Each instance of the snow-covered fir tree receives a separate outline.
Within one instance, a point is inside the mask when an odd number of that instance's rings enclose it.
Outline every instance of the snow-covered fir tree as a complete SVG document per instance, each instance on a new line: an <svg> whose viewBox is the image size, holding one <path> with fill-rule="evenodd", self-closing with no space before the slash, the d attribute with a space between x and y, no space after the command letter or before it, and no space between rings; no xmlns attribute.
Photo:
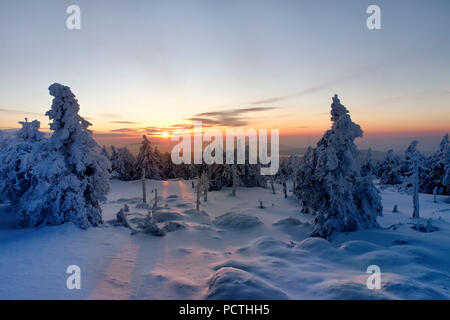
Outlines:
<svg viewBox="0 0 450 320"><path fill-rule="evenodd" d="M373 228L378 227L377 218L382 212L381 198L370 177L361 177L361 168L358 162L358 152L354 140L358 137L362 137L362 131L359 125L355 124L351 119L347 109L341 103L335 94L331 108L331 119L333 123L331 129L327 131L317 145L316 149L309 149L302 162L296 180L297 187L296 192L302 203L316 214L314 229L312 235L326 238L335 232L343 232L354 231L360 228Z"/></svg>
<svg viewBox="0 0 450 320"><path fill-rule="evenodd" d="M249 160L250 156L249 146L245 146L245 164L239 166L238 172L241 172L240 178L240 182L242 186L249 187L265 187L267 183L266 177L261 174L261 167L260 163L250 164Z"/></svg>
<svg viewBox="0 0 450 320"><path fill-rule="evenodd" d="M32 171L34 166L40 161L44 155L42 153L46 141L42 132L39 131L40 127L40 122L36 120L29 122L26 118L25 121L19 123L22 127L16 132L14 136L9 139L2 139L1 143L0 162L0 193L5 200L9 200L12 204L17 205L20 201L22 197L30 188L32 181Z"/></svg>
<svg viewBox="0 0 450 320"><path fill-rule="evenodd" d="M78 114L80 108L77 100L69 87L56 83L49 87L50 95L54 97L51 108L46 114L53 121L49 124L53 134L46 144L46 157L32 168L33 181L30 188L21 199L19 211L19 217L22 225L30 227L44 224L55 225L67 222L72 222L83 228L91 226L97 226L102 223L101 202L106 201L106 195L109 190L109 160L101 154L101 149L92 137L92 133L88 128L91 124Z"/></svg>
<svg viewBox="0 0 450 320"><path fill-rule="evenodd" d="M155 161L155 165L159 174L160 178L162 179L164 178L163 173L163 171L162 156L157 146L156 145L153 149L154 157Z"/></svg>
<svg viewBox="0 0 450 320"><path fill-rule="evenodd" d="M405 190L410 190L412 194L413 204L413 211L412 218L420 218L419 191L419 170L424 169L423 164L424 158L422 154L417 150L418 140L413 140L405 152L405 167L406 165L405 179L403 185Z"/></svg>
<svg viewBox="0 0 450 320"><path fill-rule="evenodd" d="M445 187L447 191L447 195L448 194L450 193L450 164L448 161L447 164L445 171L444 176L442 183ZM444 151L446 159L450 159L450 145L447 145Z"/></svg>
<svg viewBox="0 0 450 320"><path fill-rule="evenodd" d="M222 176L222 180L223 186L230 187L232 188L232 196L236 195L236 187L240 186L241 184L241 174L239 166L236 164L224 164L223 167Z"/></svg>
<svg viewBox="0 0 450 320"><path fill-rule="evenodd" d="M104 145L103 144L101 151L101 155L102 155L107 158L110 159L111 157L108 151L106 146Z"/></svg>
<svg viewBox="0 0 450 320"><path fill-rule="evenodd" d="M299 168L296 170L297 174L294 178L294 188L293 193L299 198L303 213L309 213L309 204L313 203L317 197L316 193L316 188L309 188L309 181L312 181L316 163L314 150L312 147L308 147L306 152L299 162Z"/></svg>
<svg viewBox="0 0 450 320"><path fill-rule="evenodd" d="M155 153L153 147L152 147L149 139L143 134L143 138L139 152L136 158L136 168L140 177L144 168L145 172L145 177L149 179L161 179L161 168L160 170L161 161L159 153Z"/></svg>
<svg viewBox="0 0 450 320"><path fill-rule="evenodd" d="M299 165L300 161L298 156L294 155L291 155L289 158L287 168L287 178L293 180L293 187L292 192L295 193L296 185L295 183L296 181L295 177L297 176Z"/></svg>
<svg viewBox="0 0 450 320"><path fill-rule="evenodd" d="M125 147L119 148L117 149L112 147L111 166L111 174L112 178L117 179L123 181L128 181L132 180L136 178L135 161L133 156L129 150Z"/></svg>
<svg viewBox="0 0 450 320"><path fill-rule="evenodd" d="M426 169L424 174L420 175L420 191L422 192L432 194L435 189L437 194L450 195L450 188L444 182L445 176L449 169L450 165L450 156L448 155L449 141L449 136L447 133L442 139L439 145L439 150L433 155L428 158L425 163Z"/></svg>
<svg viewBox="0 0 450 320"><path fill-rule="evenodd" d="M362 176L371 176L374 174L375 170L375 166L373 165L372 158L372 150L370 147L367 151L364 162L361 168L361 172Z"/></svg>
<svg viewBox="0 0 450 320"><path fill-rule="evenodd" d="M394 154L394 150L391 149L387 151L385 159L379 164L377 170L376 168L378 178L380 179L380 183L390 185L396 185L401 184L403 179L401 169L403 160L399 156Z"/></svg>

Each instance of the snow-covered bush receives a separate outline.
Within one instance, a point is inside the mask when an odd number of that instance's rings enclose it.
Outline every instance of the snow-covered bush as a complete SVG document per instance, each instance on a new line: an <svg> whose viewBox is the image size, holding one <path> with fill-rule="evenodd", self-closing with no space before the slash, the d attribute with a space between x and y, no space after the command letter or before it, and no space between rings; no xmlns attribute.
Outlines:
<svg viewBox="0 0 450 320"><path fill-rule="evenodd" d="M382 212L382 208L380 196L370 177L361 177L361 168L358 162L358 152L353 139L362 136L362 131L359 125L355 124L351 119L347 109L341 103L335 94L331 108L331 119L333 123L331 129L327 131L317 145L316 149L309 149L302 160L296 180L296 193L303 205L317 214L313 232L313 236L327 237L336 232L354 231L360 228L371 228L378 227L377 218Z"/></svg>
<svg viewBox="0 0 450 320"><path fill-rule="evenodd" d="M50 95L54 97L51 108L46 114L52 121L50 128L53 132L45 147L45 152L41 152L42 158L32 169L32 183L29 189L21 199L18 212L22 225L31 227L43 224L57 225L67 222L72 222L84 228L101 224L102 220L100 203L106 200L106 195L109 190L109 160L101 154L101 149L92 137L92 133L88 128L91 124L79 115L79 105L77 100L69 87L56 83L49 87Z"/></svg>

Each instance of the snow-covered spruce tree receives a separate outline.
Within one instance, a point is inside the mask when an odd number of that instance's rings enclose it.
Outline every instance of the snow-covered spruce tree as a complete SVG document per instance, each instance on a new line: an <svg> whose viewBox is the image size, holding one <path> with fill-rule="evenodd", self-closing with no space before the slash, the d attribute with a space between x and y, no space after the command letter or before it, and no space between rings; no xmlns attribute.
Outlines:
<svg viewBox="0 0 450 320"><path fill-rule="evenodd" d="M113 156L111 157L112 173L112 177L119 180L124 181L129 181L135 179L136 175L135 168L134 163L135 165L135 160L133 156L130 151L125 147L121 147L123 148L114 149Z"/></svg>
<svg viewBox="0 0 450 320"><path fill-rule="evenodd" d="M347 109L341 103L335 94L331 108L331 119L333 123L331 129L327 131L318 143L316 148L305 155L306 159L302 162L297 179L297 194L305 197L300 199L304 205L317 214L312 235L326 238L335 232L346 232L355 231L361 228L378 228L377 218L382 212L381 198L370 177L361 177L361 168L358 162L358 151L353 139L362 136L362 131L359 125L355 124L351 119Z"/></svg>
<svg viewBox="0 0 450 320"><path fill-rule="evenodd" d="M449 137L447 133L441 141L439 146L439 150L435 154L431 156L427 159L425 164L426 170L424 174L420 175L420 191L428 194L434 193L434 189L439 194L448 195L450 194L450 190L447 185L444 184L444 180L445 174L448 169L450 165L450 158L446 151L449 147Z"/></svg>
<svg viewBox="0 0 450 320"><path fill-rule="evenodd" d="M294 193L300 201L303 213L309 213L309 209L308 205L314 202L317 196L315 192L317 188L310 187L310 181L314 181L313 176L316 162L315 157L314 149L312 147L308 147L306 152L299 162L299 166L297 170L296 169L297 174L294 178Z"/></svg>
<svg viewBox="0 0 450 320"><path fill-rule="evenodd" d="M167 178L171 179L179 177L182 178L181 174L178 169L178 166L173 163L171 159L171 154L167 152L165 152L165 153L161 155L162 163L162 175Z"/></svg>
<svg viewBox="0 0 450 320"><path fill-rule="evenodd" d="M12 138L0 141L1 146L0 159L0 193L5 200L9 200L13 205L17 205L20 201L21 197L29 190L32 182L32 169L38 162L42 160L45 141L43 133L39 131L40 126L40 122L36 120L30 122L26 119L18 124L21 124L22 128L18 130Z"/></svg>
<svg viewBox="0 0 450 320"><path fill-rule="evenodd" d="M139 178L142 174L142 170L145 169L145 177L149 179L161 179L160 163L161 161L157 156L152 147L149 139L143 134L143 139L141 145L138 156L136 158L136 168L138 172Z"/></svg>
<svg viewBox="0 0 450 320"><path fill-rule="evenodd" d="M447 194L450 193L450 144L448 144L445 148L444 153L447 160L447 162L444 177L443 182L442 182L444 187L445 186L447 190Z"/></svg>
<svg viewBox="0 0 450 320"><path fill-rule="evenodd" d="M361 175L364 176L372 176L375 171L375 168L372 161L372 150L370 147L367 151L365 159L363 164L361 168Z"/></svg>
<svg viewBox="0 0 450 320"><path fill-rule="evenodd" d="M248 144L245 148L245 164L238 165L238 172L241 173L240 178L240 182L243 186L248 187L264 187L267 185L266 176L261 175L261 165L259 162L255 164L250 164L250 150Z"/></svg>
<svg viewBox="0 0 450 320"><path fill-rule="evenodd" d="M164 179L163 172L162 156L157 146L155 146L153 150L155 162L155 166L157 169L158 174L160 179Z"/></svg>
<svg viewBox="0 0 450 320"><path fill-rule="evenodd" d="M385 158L379 165L377 171L377 175L380 180L380 183L390 185L396 185L401 184L403 179L401 169L403 160L399 156L395 155L393 149L388 150Z"/></svg>
<svg viewBox="0 0 450 320"><path fill-rule="evenodd" d="M101 155L102 155L107 158L109 159L112 157L109 154L109 153L106 146L104 144L101 149Z"/></svg>
<svg viewBox="0 0 450 320"><path fill-rule="evenodd" d="M289 157L288 164L288 178L292 179L293 181L293 187L292 191L295 195L296 185L296 179L298 171L299 163L300 162L298 156L294 155L292 155Z"/></svg>
<svg viewBox="0 0 450 320"><path fill-rule="evenodd" d="M223 181L222 185L230 187L232 187L232 191L231 195L234 196L236 195L236 187L241 185L241 183L239 165L235 164L224 164L223 167L222 175Z"/></svg>
<svg viewBox="0 0 450 320"><path fill-rule="evenodd" d="M32 186L21 200L19 215L22 225L31 227L43 224L54 225L72 222L81 227L97 226L102 223L102 219L100 203L106 200L106 195L109 190L109 160L101 154L101 149L92 137L92 133L88 128L91 124L78 114L80 108L77 100L69 87L56 83L49 87L50 95L54 97L51 108L46 114L52 121L50 128L53 133L46 146L48 154L45 159L37 164L32 170L33 178Z"/></svg>
<svg viewBox="0 0 450 320"><path fill-rule="evenodd" d="M413 204L413 218L420 218L419 194L418 196L419 188L419 170L423 169L423 164L424 158L417 149L418 141L414 140L406 150L405 153L405 163L407 167L406 176L405 180L403 184L404 189L410 190L412 194Z"/></svg>

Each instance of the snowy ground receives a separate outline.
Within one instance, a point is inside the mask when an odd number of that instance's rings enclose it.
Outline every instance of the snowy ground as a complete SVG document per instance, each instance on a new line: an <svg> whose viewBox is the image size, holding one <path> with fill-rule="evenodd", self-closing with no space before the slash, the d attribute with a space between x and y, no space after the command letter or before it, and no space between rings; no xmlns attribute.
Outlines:
<svg viewBox="0 0 450 320"><path fill-rule="evenodd" d="M160 237L139 233L132 236L127 228L106 223L106 227L81 230L72 224L34 229L21 229L6 205L0 206L0 299L274 299L450 299L450 205L443 196L435 204L431 195L420 195L422 218L431 218L438 231L427 233L414 230L410 217L412 210L410 197L388 190L383 191L384 217L378 218L384 229L335 235L330 241L308 237L311 230L311 216L300 213L294 198L284 199L279 186L275 196L269 189L253 188L238 188L237 197L230 197L230 190L210 193L208 201L202 208L208 215L195 212L193 190L189 181L147 181L147 189L157 188L160 197L157 217L161 226L169 221L176 221L184 227ZM140 192L140 181L126 182L113 181L108 203L104 207L104 221L112 221L125 202L131 207L127 218L133 226L148 212L135 208ZM82 290L67 290L65 269L70 265L77 265L81 268ZM367 290L367 267L374 264L381 268L382 289L378 290ZM400 213L392 213L393 204L398 204ZM262 200L265 208L258 208L258 200Z"/></svg>

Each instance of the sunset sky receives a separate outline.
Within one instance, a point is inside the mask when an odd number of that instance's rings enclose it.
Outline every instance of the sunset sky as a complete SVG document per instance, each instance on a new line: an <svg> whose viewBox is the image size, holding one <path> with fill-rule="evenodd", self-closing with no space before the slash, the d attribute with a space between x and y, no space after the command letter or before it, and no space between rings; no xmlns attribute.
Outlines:
<svg viewBox="0 0 450 320"><path fill-rule="evenodd" d="M99 142L125 144L134 142L143 132L161 138L161 134L183 126L192 126L192 119L203 120L204 124L222 127L278 128L282 137L281 143L301 147L315 143L317 139L330 125L329 109L332 95L339 94L341 101L350 111L352 118L365 132L365 137L358 143L365 148L371 146L376 149L404 148L412 138L419 139L423 150L433 150L444 133L450 131L450 0L413 1L347 0L339 1L261 0L61 1L0 1L0 129L18 128L17 122L25 117L41 120L43 130L48 130L48 120L43 114L50 108L51 100L47 89L50 84L57 82L70 86L80 102L82 115L88 118ZM66 25L66 7L75 3L81 7L81 30L67 30ZM381 30L368 30L366 26L366 7L374 3L381 7Z"/></svg>

